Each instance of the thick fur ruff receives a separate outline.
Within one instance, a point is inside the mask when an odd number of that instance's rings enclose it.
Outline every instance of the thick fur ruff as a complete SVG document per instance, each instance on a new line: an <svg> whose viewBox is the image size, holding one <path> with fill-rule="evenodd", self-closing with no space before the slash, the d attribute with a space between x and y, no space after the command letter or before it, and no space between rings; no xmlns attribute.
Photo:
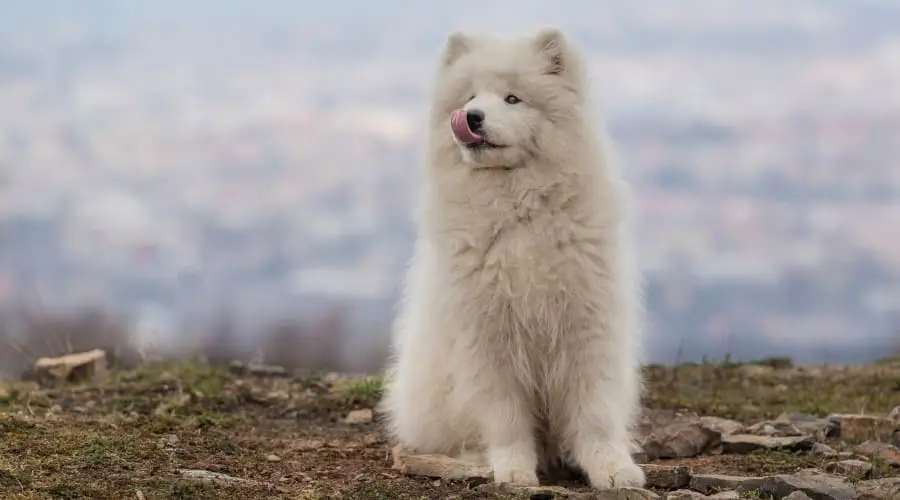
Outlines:
<svg viewBox="0 0 900 500"><path fill-rule="evenodd" d="M494 471L494 481L531 485L538 484L537 470L561 461L580 468L596 488L644 485L644 475L632 460L630 430L639 407L641 312L639 278L628 243L625 188L611 160L607 140L592 125L580 58L562 32L548 28L526 38L502 39L454 34L448 39L437 75L431 114L427 169L417 215L418 234L393 332L393 349L383 406L391 436L412 452L458 454L470 450L481 452ZM477 108L484 113L484 137L499 148L473 149L455 140L448 125L451 112Z"/></svg>

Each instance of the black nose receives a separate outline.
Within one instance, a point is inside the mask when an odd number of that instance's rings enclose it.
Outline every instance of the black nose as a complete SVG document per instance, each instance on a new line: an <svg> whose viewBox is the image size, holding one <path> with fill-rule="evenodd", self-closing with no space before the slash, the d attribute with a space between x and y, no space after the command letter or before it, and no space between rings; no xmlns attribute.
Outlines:
<svg viewBox="0 0 900 500"><path fill-rule="evenodd" d="M467 116L466 114L467 123L471 131L476 132L481 131L485 117L484 112L478 109L467 110Z"/></svg>

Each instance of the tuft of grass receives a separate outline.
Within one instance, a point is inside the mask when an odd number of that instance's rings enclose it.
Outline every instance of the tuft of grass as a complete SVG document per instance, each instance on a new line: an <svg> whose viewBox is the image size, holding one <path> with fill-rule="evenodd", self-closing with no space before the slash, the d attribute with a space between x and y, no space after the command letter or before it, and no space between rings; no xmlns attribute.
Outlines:
<svg viewBox="0 0 900 500"><path fill-rule="evenodd" d="M156 382L164 382L168 381L186 391L201 396L210 396L220 394L228 383L233 377L224 366L211 365L198 360L191 360L183 362L166 362L143 365L131 371L121 372L119 381L127 383Z"/></svg>
<svg viewBox="0 0 900 500"><path fill-rule="evenodd" d="M371 375L363 377L349 380L336 388L337 392L343 396L347 402L356 404L363 403L373 404L381 398L384 390L384 378L380 375Z"/></svg>
<svg viewBox="0 0 900 500"><path fill-rule="evenodd" d="M897 468L887 463L883 458L877 457L873 457L871 460L873 467L868 476L869 479L881 479L896 476L898 472Z"/></svg>

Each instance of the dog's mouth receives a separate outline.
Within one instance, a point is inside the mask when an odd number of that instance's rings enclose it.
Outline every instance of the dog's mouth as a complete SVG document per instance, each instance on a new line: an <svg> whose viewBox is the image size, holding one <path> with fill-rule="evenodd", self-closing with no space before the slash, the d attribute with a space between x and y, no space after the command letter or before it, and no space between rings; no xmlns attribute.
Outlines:
<svg viewBox="0 0 900 500"><path fill-rule="evenodd" d="M506 146L499 145L491 142L483 138L482 140L475 142L465 144L466 148L471 151L482 151L492 149L500 149L506 147Z"/></svg>
<svg viewBox="0 0 900 500"><path fill-rule="evenodd" d="M456 110L451 114L450 121L451 132L458 142L463 145L470 151L476 152L494 149L498 149L506 147L489 141L480 127L477 131L472 129L469 124L466 111L462 110Z"/></svg>

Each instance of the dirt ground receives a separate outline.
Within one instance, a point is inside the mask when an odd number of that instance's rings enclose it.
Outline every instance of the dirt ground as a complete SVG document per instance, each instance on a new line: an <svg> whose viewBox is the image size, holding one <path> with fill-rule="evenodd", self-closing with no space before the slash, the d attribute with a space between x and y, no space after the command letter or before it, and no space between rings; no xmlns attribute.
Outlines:
<svg viewBox="0 0 900 500"><path fill-rule="evenodd" d="M33 382L0 383L0 498L21 499L176 499L280 498L307 499L392 499L491 498L473 490L476 482L449 482L400 476L391 469L390 448L376 422L345 423L349 411L372 408L380 395L381 379L305 373L288 376L250 376L199 362L148 364L132 371L113 372L106 381L44 388ZM669 367L646 367L646 407L693 410L699 414L732 418L749 423L791 410L823 415L834 412L861 412L882 414L900 402L900 362L890 360L864 367L795 369L785 360L768 360L753 364L710 363ZM707 456L677 461L697 471L746 475L790 472L817 465L816 459L779 451L744 455ZM185 477L185 470L201 470L228 475L221 481L202 481Z"/></svg>

